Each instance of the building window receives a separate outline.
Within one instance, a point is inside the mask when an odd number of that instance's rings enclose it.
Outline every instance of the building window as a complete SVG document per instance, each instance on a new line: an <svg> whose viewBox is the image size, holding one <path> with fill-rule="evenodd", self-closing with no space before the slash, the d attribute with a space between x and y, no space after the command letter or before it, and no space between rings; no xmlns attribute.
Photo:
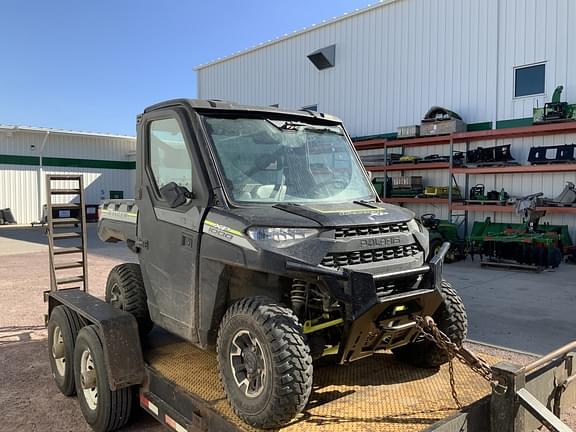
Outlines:
<svg viewBox="0 0 576 432"><path fill-rule="evenodd" d="M535 95L539 95L545 93L545 64L538 64L536 65L524 66L515 68L515 97L521 97Z"/></svg>
<svg viewBox="0 0 576 432"><path fill-rule="evenodd" d="M301 108L301 110L306 111L312 111L317 112L318 110L318 105L316 104L312 105L304 106Z"/></svg>

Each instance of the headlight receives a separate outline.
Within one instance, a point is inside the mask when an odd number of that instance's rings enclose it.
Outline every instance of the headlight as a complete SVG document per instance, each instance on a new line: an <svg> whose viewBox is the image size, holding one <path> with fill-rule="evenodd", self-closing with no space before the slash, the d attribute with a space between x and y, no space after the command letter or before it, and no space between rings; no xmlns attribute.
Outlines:
<svg viewBox="0 0 576 432"><path fill-rule="evenodd" d="M311 237L315 236L320 232L316 229L308 228L284 228L262 227L252 227L247 230L247 233L250 238L258 242L269 243L271 246L281 248L290 246L296 244L301 241Z"/></svg>

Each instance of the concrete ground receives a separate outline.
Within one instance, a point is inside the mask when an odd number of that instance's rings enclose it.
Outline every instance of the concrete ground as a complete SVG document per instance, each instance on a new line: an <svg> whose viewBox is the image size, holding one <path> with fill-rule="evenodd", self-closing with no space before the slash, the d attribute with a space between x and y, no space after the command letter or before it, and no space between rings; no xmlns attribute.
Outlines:
<svg viewBox="0 0 576 432"><path fill-rule="evenodd" d="M0 431L46 431L51 430L88 431L74 398L66 398L59 393L52 381L46 354L46 333L43 323L44 305L41 293L49 287L49 281L46 239L42 228L30 229L1 228L0 234L0 351ZM575 338L576 316L573 312L576 301L575 266L564 264L558 271L534 274L480 269L477 262L446 265L446 275L458 289L464 300L469 314L470 338L532 352L543 353ZM105 280L110 269L120 262L131 261L136 258L123 244L113 245L103 243L97 238L95 226L91 224L88 237L89 253L89 281L92 293L103 297ZM531 357L471 344L474 350L521 363L530 361ZM127 430L158 431L162 429L149 415L137 415ZM576 427L576 416L573 411L568 420L571 427Z"/></svg>
<svg viewBox="0 0 576 432"><path fill-rule="evenodd" d="M557 270L537 273L484 268L480 268L479 262L467 261L445 265L445 276L458 290L465 304L469 321L469 339L538 354L544 354L576 339L576 270L576 265L563 263Z"/></svg>

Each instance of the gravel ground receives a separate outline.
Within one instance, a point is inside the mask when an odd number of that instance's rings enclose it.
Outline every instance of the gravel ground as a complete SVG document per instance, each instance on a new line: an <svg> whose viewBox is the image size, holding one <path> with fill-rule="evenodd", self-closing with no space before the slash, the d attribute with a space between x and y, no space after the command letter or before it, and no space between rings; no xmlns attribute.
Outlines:
<svg viewBox="0 0 576 432"><path fill-rule="evenodd" d="M0 292L2 311L0 318L0 402L0 431L89 431L74 398L67 398L60 394L52 380L46 354L46 331L44 327L45 305L42 300L42 292L49 287L48 262L46 250L43 245L21 245L12 253L6 253L2 232L0 232ZM105 280L110 269L120 262L131 261L135 258L123 245L94 248L89 257L89 285L94 295L103 296ZM470 343L469 347L476 352L487 354L521 364L525 364L533 360L532 356ZM125 430L132 431L157 431L164 430L151 416L140 413ZM576 409L572 409L563 417L572 428L576 430ZM24 254L19 252L29 250Z"/></svg>

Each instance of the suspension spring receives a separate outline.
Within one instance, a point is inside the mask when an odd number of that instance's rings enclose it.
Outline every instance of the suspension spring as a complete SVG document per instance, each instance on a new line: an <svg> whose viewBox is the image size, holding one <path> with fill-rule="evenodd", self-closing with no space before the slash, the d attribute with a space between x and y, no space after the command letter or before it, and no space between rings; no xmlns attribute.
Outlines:
<svg viewBox="0 0 576 432"><path fill-rule="evenodd" d="M298 316L299 315L306 303L307 291L307 284L305 281L294 279L292 285L290 296L292 308Z"/></svg>

